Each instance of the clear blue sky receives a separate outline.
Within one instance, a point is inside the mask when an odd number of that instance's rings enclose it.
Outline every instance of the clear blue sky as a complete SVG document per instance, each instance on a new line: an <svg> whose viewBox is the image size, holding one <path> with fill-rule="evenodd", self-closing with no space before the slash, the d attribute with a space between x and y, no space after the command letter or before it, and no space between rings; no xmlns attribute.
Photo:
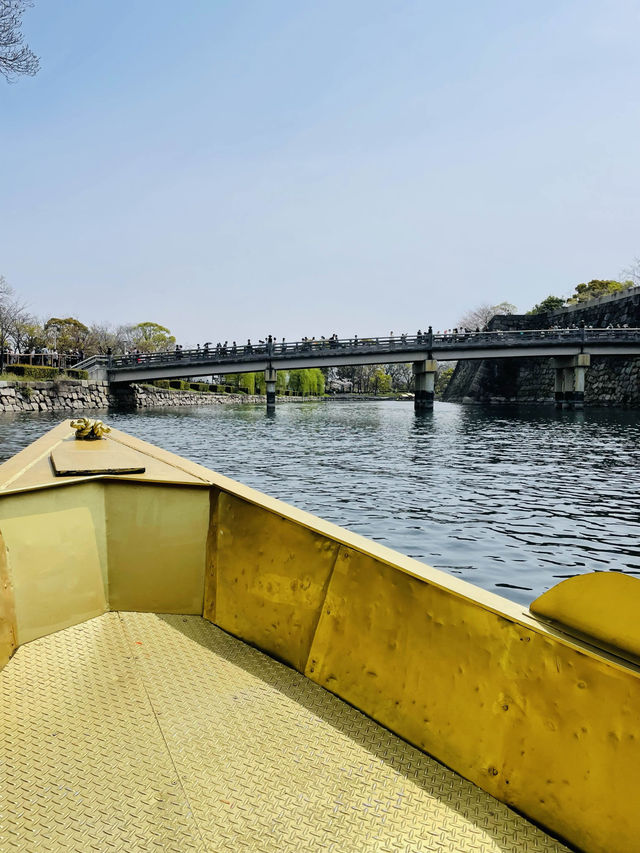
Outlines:
<svg viewBox="0 0 640 853"><path fill-rule="evenodd" d="M616 277L640 252L638 205L640 186L640 6L635 0L437 1L427 0L182 0L112 0L108 3L38 0L23 19L26 39L41 59L42 72L9 86L0 80L1 139L0 270L40 317L75 315L86 323L156 321L169 326L183 343L251 337L386 333L453 326L468 307L507 300L525 310L550 293L566 296L580 280Z"/></svg>

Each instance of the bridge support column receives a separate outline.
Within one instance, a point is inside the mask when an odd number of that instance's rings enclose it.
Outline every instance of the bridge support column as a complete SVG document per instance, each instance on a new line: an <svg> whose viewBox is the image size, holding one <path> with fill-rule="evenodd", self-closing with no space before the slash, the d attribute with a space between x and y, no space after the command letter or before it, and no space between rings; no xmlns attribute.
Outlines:
<svg viewBox="0 0 640 853"><path fill-rule="evenodd" d="M434 399L435 377L437 372L437 361L433 359L426 360L413 363L414 382L415 386L414 401L414 405L415 411L424 411L433 409Z"/></svg>
<svg viewBox="0 0 640 853"><path fill-rule="evenodd" d="M575 357L574 390L574 408L578 409L582 409L584 405L585 370L590 364L590 354L586 353L582 353Z"/></svg>
<svg viewBox="0 0 640 853"><path fill-rule="evenodd" d="M575 356L559 357L550 360L555 370L555 399L557 408L576 409L582 409L584 404L585 369L590 366L590 354L583 353Z"/></svg>
<svg viewBox="0 0 640 853"><path fill-rule="evenodd" d="M555 404L556 408L561 409L563 405L564 397L564 368L555 367ZM555 359L551 360L555 362Z"/></svg>
<svg viewBox="0 0 640 853"><path fill-rule="evenodd" d="M564 368L564 395L563 408L568 409L574 409L574 368L570 366Z"/></svg>
<svg viewBox="0 0 640 853"><path fill-rule="evenodd" d="M267 411L274 411L276 403L276 383L277 371L272 368L266 368L264 374L266 386L266 397Z"/></svg>

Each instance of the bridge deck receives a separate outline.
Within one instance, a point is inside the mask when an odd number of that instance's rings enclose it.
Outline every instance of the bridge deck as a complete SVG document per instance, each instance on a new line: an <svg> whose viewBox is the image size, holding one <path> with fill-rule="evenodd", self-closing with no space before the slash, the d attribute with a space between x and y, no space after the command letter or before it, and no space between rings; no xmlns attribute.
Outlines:
<svg viewBox="0 0 640 853"><path fill-rule="evenodd" d="M262 371L266 369L297 369L425 361L429 359L450 360L495 358L571 356L584 352L596 355L640 356L640 329L613 329L571 328L542 330L467 332L440 335L431 333L410 336L292 342L275 342L241 346L218 346L214 348L148 353L136 352L121 356L94 356L79 363L94 378L107 379L111 382L143 382L152 379L206 376Z"/></svg>
<svg viewBox="0 0 640 853"><path fill-rule="evenodd" d="M521 851L555 853L567 849L506 807L294 671L229 636L199 617L127 613L111 613L21 647L0 676L0 768L0 849L25 851L202 851L407 851Z"/></svg>

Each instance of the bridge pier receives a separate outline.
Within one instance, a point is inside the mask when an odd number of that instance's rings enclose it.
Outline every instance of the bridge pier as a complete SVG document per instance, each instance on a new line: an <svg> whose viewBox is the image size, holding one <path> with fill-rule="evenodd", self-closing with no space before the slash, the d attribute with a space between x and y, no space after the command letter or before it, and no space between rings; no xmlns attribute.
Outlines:
<svg viewBox="0 0 640 853"><path fill-rule="evenodd" d="M574 409L574 369L571 365L563 369L563 377L564 393L563 408L568 409Z"/></svg>
<svg viewBox="0 0 640 853"><path fill-rule="evenodd" d="M555 369L555 391L554 395L555 401L555 407L562 410L564 398L564 368L559 368L554 365ZM557 360L551 358L552 364Z"/></svg>
<svg viewBox="0 0 640 853"><path fill-rule="evenodd" d="M590 354L582 353L576 357L576 362L574 380L574 407L577 409L582 409L584 405L585 370L590 364Z"/></svg>
<svg viewBox="0 0 640 853"><path fill-rule="evenodd" d="M270 367L265 369L264 375L266 386L266 399L267 411L274 411L276 403L276 385L277 371Z"/></svg>
<svg viewBox="0 0 640 853"><path fill-rule="evenodd" d="M551 363L555 370L555 398L556 408L577 409L582 409L584 404L585 369L590 366L590 354L583 353L578 355L552 358Z"/></svg>
<svg viewBox="0 0 640 853"><path fill-rule="evenodd" d="M433 409L434 399L435 378L437 371L437 362L434 358L413 363L413 369L415 389L414 396L414 407L415 411L425 411Z"/></svg>

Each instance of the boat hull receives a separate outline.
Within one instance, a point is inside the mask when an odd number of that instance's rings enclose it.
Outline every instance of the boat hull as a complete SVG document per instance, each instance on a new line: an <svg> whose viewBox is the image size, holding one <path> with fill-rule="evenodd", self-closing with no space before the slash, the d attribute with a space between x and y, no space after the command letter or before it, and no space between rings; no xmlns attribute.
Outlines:
<svg viewBox="0 0 640 853"><path fill-rule="evenodd" d="M633 652L613 649L542 621L524 608L116 430L109 440L146 459L144 473L56 479L46 453L70 435L65 423L0 469L0 528L4 542L5 577L0 634L5 661L16 646L112 610L200 614L220 628L279 659L495 796L577 847L590 851L635 851L640 830L636 790L640 760L640 674Z"/></svg>

